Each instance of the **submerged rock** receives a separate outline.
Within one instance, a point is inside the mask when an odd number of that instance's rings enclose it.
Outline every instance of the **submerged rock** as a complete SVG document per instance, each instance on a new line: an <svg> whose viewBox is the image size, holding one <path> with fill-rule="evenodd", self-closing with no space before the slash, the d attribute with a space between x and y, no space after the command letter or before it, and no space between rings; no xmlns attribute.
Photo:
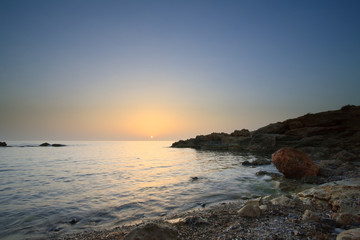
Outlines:
<svg viewBox="0 0 360 240"><path fill-rule="evenodd" d="M124 240L176 240L177 238L177 231L173 228L169 226L152 223L148 223L148 224L138 227L133 230L124 237Z"/></svg>
<svg viewBox="0 0 360 240"><path fill-rule="evenodd" d="M272 161L276 168L288 178L301 178L307 176L317 176L319 170L317 166L311 159L308 155L301 151L293 148L281 148L281 149L272 154Z"/></svg>

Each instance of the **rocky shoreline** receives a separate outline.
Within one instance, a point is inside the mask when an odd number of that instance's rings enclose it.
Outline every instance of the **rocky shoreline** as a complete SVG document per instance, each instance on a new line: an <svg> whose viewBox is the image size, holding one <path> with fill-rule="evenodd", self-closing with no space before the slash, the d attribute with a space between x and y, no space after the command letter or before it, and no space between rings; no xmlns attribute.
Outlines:
<svg viewBox="0 0 360 240"><path fill-rule="evenodd" d="M113 229L68 235L59 238L54 236L54 239L71 240L80 239L87 240L102 239L106 240L139 239L227 239L313 239L359 239L359 233L355 233L355 238L348 238L342 237L352 231L358 231L360 226L360 164L355 164L356 168L351 172L343 172L346 174L338 177L344 179L339 181L333 181L327 177L328 183L318 185L299 191L304 186L301 180L280 179L281 183L294 186L287 194L276 196L264 196L253 200L223 203L203 209L145 221L143 223L131 226L121 226ZM155 234L157 238L151 238Z"/></svg>
<svg viewBox="0 0 360 240"><path fill-rule="evenodd" d="M269 240L282 239L334 239L339 240L360 239L360 161L359 157L360 143L360 107L350 106L345 106L341 110L309 115L279 123L273 124L252 132L245 130L236 131L231 134L212 134L174 143L172 147L191 147L197 149L250 151L259 151L265 154L277 150L281 147L294 147L309 154L315 162L305 166L304 174L300 176L288 174L277 166L279 159L284 160L283 154L273 154L272 162L284 174L259 171L255 174L259 176L267 175L269 179L276 182L284 194L272 196L264 196L246 201L238 201L223 203L197 210L145 221L140 224L129 226L122 226L109 230L95 231L88 233L73 234L60 237L54 236L54 239L70 240L79 239L129 240L134 239L222 239L227 240L238 239L265 239ZM256 160L252 162L243 162L244 166L255 167L265 164L272 164L268 160L260 161ZM310 172L308 168L315 168Z"/></svg>
<svg viewBox="0 0 360 240"><path fill-rule="evenodd" d="M214 133L207 135L202 135L186 140L181 140L172 144L172 147L181 148L191 148L205 150L213 150L234 151L270 154L283 147L293 147L303 151L315 159L331 159L350 160L359 158L360 150L360 106L347 105L338 110L305 115L297 118L291 119L281 122L273 123L254 131L250 131L246 129L236 130L232 134L224 133Z"/></svg>

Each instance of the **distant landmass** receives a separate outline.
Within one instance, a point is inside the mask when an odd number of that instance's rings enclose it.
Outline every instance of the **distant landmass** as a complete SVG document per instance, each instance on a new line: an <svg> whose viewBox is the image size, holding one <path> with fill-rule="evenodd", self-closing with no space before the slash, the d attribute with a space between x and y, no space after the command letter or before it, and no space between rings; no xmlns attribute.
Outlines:
<svg viewBox="0 0 360 240"><path fill-rule="evenodd" d="M286 120L282 122L273 123L254 131L250 131L246 129L236 130L232 134L222 133L212 133L208 135L202 135L186 140L181 140L172 144L172 147L179 148L190 148L206 150L238 151L256 153L272 153L282 147L292 147L297 148L318 159L327 158L333 158L345 160L350 160L358 157L360 153L360 106L348 105L338 110L322 112L314 114L310 113L300 117Z"/></svg>

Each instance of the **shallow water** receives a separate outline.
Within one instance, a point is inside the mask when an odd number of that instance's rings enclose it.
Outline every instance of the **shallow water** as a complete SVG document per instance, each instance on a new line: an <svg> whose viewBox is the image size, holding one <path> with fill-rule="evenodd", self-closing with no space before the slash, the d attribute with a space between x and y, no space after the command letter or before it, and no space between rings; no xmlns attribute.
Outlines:
<svg viewBox="0 0 360 240"><path fill-rule="evenodd" d="M9 147L0 149L0 239L45 239L51 236L79 231L113 227L120 224L126 224L146 218L156 217L201 207L204 204L209 205L220 202L264 195L277 191L274 182L254 175L259 170L276 171L272 165L253 168L241 166L242 161L256 159L255 155L242 155L238 153L201 151L169 148L172 142L157 141L135 142L60 142L68 145L64 147L35 147L42 142L8 142Z"/></svg>

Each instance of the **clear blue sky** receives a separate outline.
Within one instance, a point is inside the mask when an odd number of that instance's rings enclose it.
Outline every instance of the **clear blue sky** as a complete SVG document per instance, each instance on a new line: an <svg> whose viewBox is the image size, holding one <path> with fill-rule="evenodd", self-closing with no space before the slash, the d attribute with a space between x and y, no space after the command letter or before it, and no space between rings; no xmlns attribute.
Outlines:
<svg viewBox="0 0 360 240"><path fill-rule="evenodd" d="M248 128L252 130L272 122L280 121L308 113L337 109L346 104L360 105L360 1L303 0L270 1L266 0L239 1L171 1L132 0L128 1L93 1L1 0L0 8L0 140L25 139L120 139L145 139L151 135L156 139L169 139L188 138L194 135Z"/></svg>

